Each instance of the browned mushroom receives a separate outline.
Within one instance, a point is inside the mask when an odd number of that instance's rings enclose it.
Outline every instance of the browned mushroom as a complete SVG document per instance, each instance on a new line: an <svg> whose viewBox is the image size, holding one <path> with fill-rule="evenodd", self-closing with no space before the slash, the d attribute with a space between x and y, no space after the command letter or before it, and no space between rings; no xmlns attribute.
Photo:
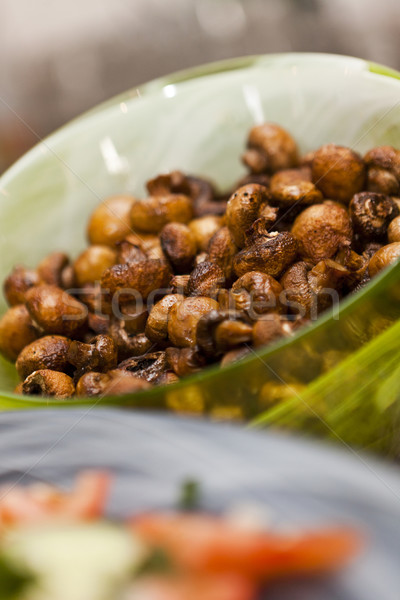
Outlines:
<svg viewBox="0 0 400 600"><path fill-rule="evenodd" d="M400 191L400 183L394 173L389 170L380 167L370 166L367 172L367 180L366 187L368 191L393 196L398 195Z"/></svg>
<svg viewBox="0 0 400 600"><path fill-rule="evenodd" d="M378 241L385 238L390 222L400 214L399 209L394 201L388 196L372 192L362 192L354 196L351 201L349 208L352 224L355 232L365 241Z"/></svg>
<svg viewBox="0 0 400 600"><path fill-rule="evenodd" d="M143 306L139 303L134 302L125 304L120 307L120 315L114 314L114 317L119 318L124 329L130 334L136 335L144 332L149 312L148 314L147 306Z"/></svg>
<svg viewBox="0 0 400 600"><path fill-rule="evenodd" d="M215 310L212 310L201 318L197 325L196 340L199 347L206 356L212 358L220 355L236 347L251 341L252 337L253 325L250 320L244 313Z"/></svg>
<svg viewBox="0 0 400 600"><path fill-rule="evenodd" d="M169 294L165 296L154 305L151 310L146 324L145 333L150 340L157 343L162 343L166 341L168 337L168 326L169 316L171 309L174 305L183 301L183 296L179 294Z"/></svg>
<svg viewBox="0 0 400 600"><path fill-rule="evenodd" d="M135 200L132 207L131 214L131 222L134 229L146 233L159 233L166 224L171 222L188 223L193 216L193 206L192 201L188 196L181 194L170 194L163 196L152 196L144 200Z"/></svg>
<svg viewBox="0 0 400 600"><path fill-rule="evenodd" d="M21 379L24 380L33 372L39 370L47 369L69 373L70 367L67 358L68 351L71 341L65 337L52 335L53 336L46 336L32 342L22 350L16 362L16 369Z"/></svg>
<svg viewBox="0 0 400 600"><path fill-rule="evenodd" d="M353 195L362 191L365 182L366 174L366 169L365 164L359 155L348 148L331 144L327 144L316 150L312 163L312 180L321 191L326 198L336 200L340 202L349 202Z"/></svg>
<svg viewBox="0 0 400 600"><path fill-rule="evenodd" d="M134 375L138 378L153 384L158 383L159 379L163 376L168 369L168 365L165 352L163 351L157 351L159 352L148 353L142 356L129 358L118 365L118 370L126 371Z"/></svg>
<svg viewBox="0 0 400 600"><path fill-rule="evenodd" d="M102 373L90 372L82 376L78 382L76 390L78 396L94 397L115 396L140 392L150 389L151 385L146 381L137 377L133 374L126 371L118 370L113 370L106 374Z"/></svg>
<svg viewBox="0 0 400 600"><path fill-rule="evenodd" d="M170 282L171 292L174 294L184 295L188 295L188 286L190 278L190 275L177 275L172 278Z"/></svg>
<svg viewBox="0 0 400 600"><path fill-rule="evenodd" d="M221 227L213 236L210 241L208 248L208 258L206 254L205 259L216 264L220 267L227 282L231 281L234 275L233 262L234 257L238 251L238 248L235 243L228 227Z"/></svg>
<svg viewBox="0 0 400 600"><path fill-rule="evenodd" d="M45 283L63 288L72 287L67 284L73 284L74 280L69 279L68 272L68 267L70 267L70 262L68 257L65 253L59 252L53 252L44 258L38 265L37 272L41 281Z"/></svg>
<svg viewBox="0 0 400 600"><path fill-rule="evenodd" d="M123 321L114 320L109 329L109 334L115 344L118 355L118 361L122 361L132 357L140 356L146 353L152 349L154 344L147 336L145 333L131 334L127 329Z"/></svg>
<svg viewBox="0 0 400 600"><path fill-rule="evenodd" d="M196 336L197 324L201 317L212 310L219 308L218 302L211 298L198 296L186 298L181 302L176 303L171 307L168 325L168 335L171 342L178 347L194 347L197 341Z"/></svg>
<svg viewBox="0 0 400 600"><path fill-rule="evenodd" d="M132 196L123 195L119 196L114 196L107 199L98 206L92 214L88 226L88 238L91 244L107 245L112 247L118 242L126 238L131 232L131 226L130 215L133 204L135 200Z"/></svg>
<svg viewBox="0 0 400 600"><path fill-rule="evenodd" d="M294 169L279 171L271 178L271 183L270 190L272 198L277 202L285 207L291 207L297 205L306 206L323 202L323 196L321 192L311 181L311 174L307 168L301 169Z"/></svg>
<svg viewBox="0 0 400 600"><path fill-rule="evenodd" d="M311 206L302 211L295 221L291 230L298 243L299 252L302 257L311 259L316 262L325 258L331 258L338 250L343 245L350 245L352 237L352 228L350 218L345 208L341 205L337 203L327 201L321 204Z"/></svg>
<svg viewBox="0 0 400 600"><path fill-rule="evenodd" d="M240 277L250 271L258 271L277 277L295 260L297 253L297 243L292 234L286 231L281 233L275 232L268 234L261 243L256 243L244 249L235 256L234 263L234 268L237 276Z"/></svg>
<svg viewBox="0 0 400 600"><path fill-rule="evenodd" d="M400 256L400 242L394 242L380 248L371 258L369 262L369 267L368 267L370 276L373 277L381 271L399 260Z"/></svg>
<svg viewBox="0 0 400 600"><path fill-rule="evenodd" d="M0 353L9 361L16 361L21 351L28 345L39 337L39 331L35 326L25 306L23 305L17 305L10 308L3 316L0 320Z"/></svg>
<svg viewBox="0 0 400 600"><path fill-rule="evenodd" d="M364 160L368 167L373 167L389 171L400 183L400 150L397 149L391 146L378 146L366 153Z"/></svg>
<svg viewBox="0 0 400 600"><path fill-rule="evenodd" d="M280 231L275 229L276 226L279 226L279 222L276 222L278 217L278 209L274 207L270 207L265 205L261 212L262 216L256 219L251 226L246 232L245 240L246 239L245 247L270 240L270 234L275 231Z"/></svg>
<svg viewBox="0 0 400 600"><path fill-rule="evenodd" d="M166 349L166 358L169 366L179 378L197 372L206 366L206 358L195 348L180 348L170 347Z"/></svg>
<svg viewBox="0 0 400 600"><path fill-rule="evenodd" d="M26 293L33 287L40 283L40 279L38 274L35 270L27 269L22 266L16 266L4 282L4 295L9 305L12 306L25 303L26 299Z"/></svg>
<svg viewBox="0 0 400 600"><path fill-rule="evenodd" d="M281 280L281 283L284 289L284 293L281 297L281 301L285 304L289 313L297 315L297 318L316 319L321 312L336 302L339 298L339 293L343 284L349 277L349 271L343 266L329 259L326 259L321 261L314 266L305 262L298 262L294 264L286 271Z"/></svg>
<svg viewBox="0 0 400 600"><path fill-rule="evenodd" d="M279 297L282 291L282 287L279 282L269 275L258 271L249 271L238 279L232 286L231 292L237 310L246 312L250 316L256 320L260 315L272 312L279 312L281 308Z"/></svg>
<svg viewBox="0 0 400 600"><path fill-rule="evenodd" d="M208 261L204 261L194 268L190 276L187 287L187 293L191 296L208 296L213 298L217 297L219 290L225 286L225 278L222 269L215 263Z"/></svg>
<svg viewBox="0 0 400 600"><path fill-rule="evenodd" d="M396 242L400 242L400 217L397 217L393 219L389 225L388 230L388 241L391 243Z"/></svg>
<svg viewBox="0 0 400 600"><path fill-rule="evenodd" d="M136 263L141 262L145 260L149 257L147 253L144 249L145 244L140 243L135 240L134 236L129 236L128 238L116 244L118 252L117 255L117 260L112 264L125 264L132 265ZM109 265L110 267L114 265Z"/></svg>
<svg viewBox="0 0 400 600"><path fill-rule="evenodd" d="M256 126L251 129L248 139L248 149L243 156L243 161L253 173L272 173L278 170L293 167L298 164L298 152L296 143L290 134L279 125L271 123L266 123Z"/></svg>
<svg viewBox="0 0 400 600"><path fill-rule="evenodd" d="M251 354L251 348L247 346L242 346L229 351L224 354L220 362L220 367L224 367L233 363L234 363Z"/></svg>
<svg viewBox="0 0 400 600"><path fill-rule="evenodd" d="M45 333L63 335L70 337L74 335L84 327L87 321L88 312L87 307L62 289L55 286L47 285L38 285L29 290L26 295L26 305L29 312L34 321L42 328Z"/></svg>
<svg viewBox="0 0 400 600"><path fill-rule="evenodd" d="M107 335L102 334L97 336L89 343L84 343L77 341L72 341L68 348L67 357L68 362L76 368L78 372L82 374L88 371L106 372L113 369L117 366L118 358L117 348L112 338Z"/></svg>
<svg viewBox="0 0 400 600"><path fill-rule="evenodd" d="M265 187L257 184L250 184L236 190L228 201L226 213L226 224L232 235L234 242L240 248L244 248L246 241L246 232L257 218L261 207L269 198L268 192Z"/></svg>
<svg viewBox="0 0 400 600"><path fill-rule="evenodd" d="M153 258L130 265L116 265L106 270L103 274L101 282L101 287L115 300L116 304L125 304L134 301L146 300L152 292L166 289L169 283L171 275L168 265L164 262Z"/></svg>
<svg viewBox="0 0 400 600"><path fill-rule="evenodd" d="M257 321L254 325L252 338L253 344L256 348L269 344L283 337L287 337L293 334L293 324L289 321L284 319L282 316L275 313L271 313L261 320Z"/></svg>
<svg viewBox="0 0 400 600"><path fill-rule="evenodd" d="M71 398L75 393L75 387L72 378L64 373L58 371L46 370L38 370L29 375L22 384L22 392L26 395L36 395L46 397L53 397L59 399Z"/></svg>
<svg viewBox="0 0 400 600"><path fill-rule="evenodd" d="M105 270L111 267L116 263L117 257L117 252L113 249L105 245L91 245L77 258L74 264L74 271L77 284L81 287L87 284L94 283L101 280L102 275Z"/></svg>
<svg viewBox="0 0 400 600"><path fill-rule="evenodd" d="M202 252L207 251L208 245L211 239L215 232L219 230L222 225L222 221L221 217L212 215L213 216L204 216L200 218L193 219L188 225L193 234L195 238L198 250Z"/></svg>
<svg viewBox="0 0 400 600"><path fill-rule="evenodd" d="M215 190L213 184L206 179L189 175L185 175L179 171L173 171L169 173L160 175L146 183L149 194L153 196L171 194L183 194L188 196L193 200L194 217L201 217L204 215L219 215L224 213L226 208L226 203L217 199Z"/></svg>
<svg viewBox="0 0 400 600"><path fill-rule="evenodd" d="M175 273L187 273L192 266L196 255L197 247L195 236L189 227L181 223L169 223L161 230L160 237L161 246L165 255L171 263Z"/></svg>

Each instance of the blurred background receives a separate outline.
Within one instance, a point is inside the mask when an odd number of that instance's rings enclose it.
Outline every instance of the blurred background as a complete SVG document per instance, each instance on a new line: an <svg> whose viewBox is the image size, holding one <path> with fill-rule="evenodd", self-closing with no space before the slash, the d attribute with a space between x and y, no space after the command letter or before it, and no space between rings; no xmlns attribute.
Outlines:
<svg viewBox="0 0 400 600"><path fill-rule="evenodd" d="M359 56L400 69L399 35L400 0L85 0L69 2L62 0L0 0L0 172L35 142L73 117L103 100L155 77L190 66L236 56L272 52L305 51L331 52Z"/></svg>

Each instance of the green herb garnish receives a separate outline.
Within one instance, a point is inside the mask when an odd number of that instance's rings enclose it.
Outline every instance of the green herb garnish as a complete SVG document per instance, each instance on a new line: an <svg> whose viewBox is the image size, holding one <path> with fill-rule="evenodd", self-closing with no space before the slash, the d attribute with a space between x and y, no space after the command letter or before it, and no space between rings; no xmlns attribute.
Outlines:
<svg viewBox="0 0 400 600"><path fill-rule="evenodd" d="M170 559L165 551L159 548L155 548L148 556L139 568L135 570L135 576L140 577L146 575L160 574L164 574L169 573L173 571L173 567L172 563Z"/></svg>
<svg viewBox="0 0 400 600"><path fill-rule="evenodd" d="M182 510L190 511L198 508L200 503L200 495L201 497L200 485L196 480L188 480L184 481L181 487L180 494L178 502L178 508Z"/></svg>
<svg viewBox="0 0 400 600"><path fill-rule="evenodd" d="M15 600L19 598L21 593L25 591L27 587L34 582L34 576L13 564L12 561L5 557L0 555L0 600Z"/></svg>

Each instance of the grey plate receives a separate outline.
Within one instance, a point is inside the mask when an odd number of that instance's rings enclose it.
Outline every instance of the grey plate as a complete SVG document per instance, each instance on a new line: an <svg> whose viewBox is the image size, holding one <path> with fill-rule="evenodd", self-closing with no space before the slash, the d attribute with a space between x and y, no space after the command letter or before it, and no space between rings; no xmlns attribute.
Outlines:
<svg viewBox="0 0 400 600"><path fill-rule="evenodd" d="M231 426L214 424L170 416L138 413L115 410L88 410L5 413L0 415L0 482L46 480L61 485L68 485L77 471L87 467L109 468L116 476L108 509L110 515L123 517L142 509L171 506L176 502L178 485L187 477L198 479L203 485L205 509L221 510L235 503L249 502L267 505L276 523L290 526L328 524L351 524L365 531L370 541L367 552L350 568L334 578L315 582L294 582L270 589L267 598L273 600L400 600L400 570L398 564L400 553L400 478L396 469L345 451L290 437L247 431Z"/></svg>

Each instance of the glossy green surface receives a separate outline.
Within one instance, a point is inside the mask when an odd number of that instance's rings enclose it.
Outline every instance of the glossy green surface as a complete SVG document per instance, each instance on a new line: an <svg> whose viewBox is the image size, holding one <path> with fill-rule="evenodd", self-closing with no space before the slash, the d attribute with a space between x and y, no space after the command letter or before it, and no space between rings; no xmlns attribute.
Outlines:
<svg viewBox="0 0 400 600"><path fill-rule="evenodd" d="M96 204L107 195L119 192L143 193L145 181L158 172L177 168L213 178L225 190L245 172L239 161L248 130L256 121L273 120L290 129L305 152L329 141L348 145L362 152L375 145L386 143L400 146L400 84L394 71L358 59L327 55L293 54L244 58L195 69L152 82L112 100L71 123L33 149L0 179L0 275L2 279L16 262L33 266L47 253L55 249L65 250L75 257L85 244L85 222ZM258 419L265 423L276 423L342 437L350 443L376 446L385 451L392 450L396 426L392 401L385 401L386 393L393 399L395 384L388 390L387 375L374 376L374 369L385 360L387 339L381 333L396 322L400 315L399 266L392 267L359 294L342 302L339 314L328 314L289 340L283 341L225 369L212 368L175 385L128 397L101 399L98 404L117 404L207 414L220 418ZM11 392L16 380L14 367L0 362L0 407L6 409L56 406L93 405L93 401L48 402L14 396ZM368 350L368 386L373 385L373 395L359 391L364 384L359 375ZM393 335L390 357L397 355ZM328 421L329 427L315 426L321 420ZM311 406L311 414L304 411L304 401Z"/></svg>

